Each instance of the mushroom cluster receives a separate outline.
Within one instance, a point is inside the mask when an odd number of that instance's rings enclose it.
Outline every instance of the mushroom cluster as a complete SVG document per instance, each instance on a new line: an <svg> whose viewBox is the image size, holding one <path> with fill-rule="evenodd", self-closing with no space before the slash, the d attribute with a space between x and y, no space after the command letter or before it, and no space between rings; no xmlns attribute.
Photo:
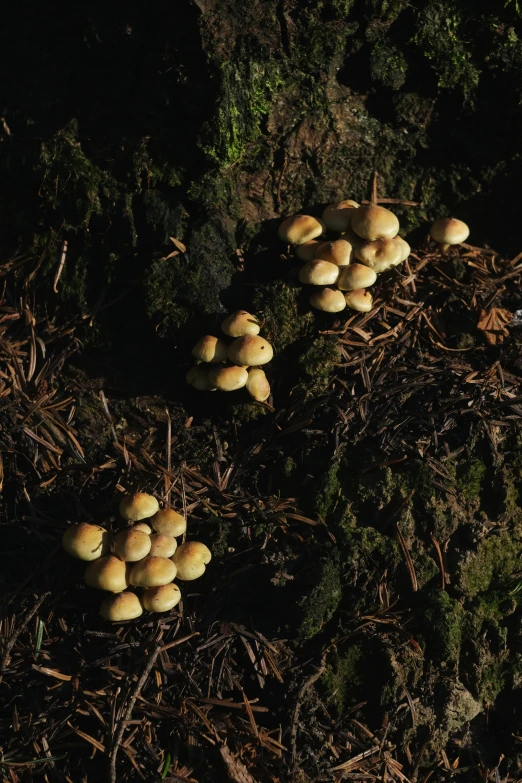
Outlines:
<svg viewBox="0 0 522 783"><path fill-rule="evenodd" d="M156 497L138 492L131 495L125 495L119 505L120 514L131 526L116 533L111 544L108 531L100 526L87 523L72 524L65 532L62 539L63 548L75 558L89 562L85 572L85 581L88 586L111 593L102 603L100 613L104 619L115 622L134 619L140 616L144 610L152 612L165 612L175 607L181 599L181 592L173 580L191 581L202 575L211 559L211 551L203 544L194 540L178 545L176 538L186 533L186 519L172 508L160 508ZM139 595L126 589L130 586L142 588L143 592Z"/></svg>
<svg viewBox="0 0 522 783"><path fill-rule="evenodd" d="M186 381L196 389L208 391L233 391L245 387L253 399L260 402L266 401L270 394L270 385L262 367L273 358L273 349L269 342L260 336L261 325L256 317L244 310L239 310L228 316L220 326L226 338L207 335L198 340L191 353L199 362L187 372Z"/></svg>
<svg viewBox="0 0 522 783"><path fill-rule="evenodd" d="M296 215L285 219L278 229L280 239L294 246L296 255L304 264L298 273L300 282L314 287L308 300L313 308L328 312L339 312L348 307L359 312L366 312L372 309L372 297L367 289L376 281L378 274L405 261L410 252L410 246L398 235L399 222L394 213L387 209L372 203L363 205L348 199L330 205L323 210L322 220L306 215ZM340 234L340 238L320 242L319 237L327 232Z"/></svg>

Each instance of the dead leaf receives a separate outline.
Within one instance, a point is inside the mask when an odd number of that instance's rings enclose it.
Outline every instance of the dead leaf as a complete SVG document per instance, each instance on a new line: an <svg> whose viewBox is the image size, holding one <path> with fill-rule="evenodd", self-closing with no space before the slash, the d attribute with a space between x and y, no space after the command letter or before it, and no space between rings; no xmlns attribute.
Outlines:
<svg viewBox="0 0 522 783"><path fill-rule="evenodd" d="M187 249L186 247L181 241L174 237L169 237L169 238L178 249L181 253L185 253Z"/></svg>
<svg viewBox="0 0 522 783"><path fill-rule="evenodd" d="M480 318L477 325L480 330L484 332L484 336L489 344L494 345L498 343L502 343L504 339L509 333L505 326L512 322L513 315L511 312L503 308L491 308L489 311L481 310Z"/></svg>

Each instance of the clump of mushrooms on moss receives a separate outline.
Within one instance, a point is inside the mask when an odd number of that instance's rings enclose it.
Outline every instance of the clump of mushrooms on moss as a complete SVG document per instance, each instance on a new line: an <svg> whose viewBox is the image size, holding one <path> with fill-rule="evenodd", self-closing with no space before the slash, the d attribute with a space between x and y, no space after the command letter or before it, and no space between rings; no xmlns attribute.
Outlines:
<svg viewBox="0 0 522 783"><path fill-rule="evenodd" d="M211 553L205 543L190 541L178 545L177 538L186 534L187 523L183 515L169 507L160 508L157 498L147 493L135 492L123 496L119 505L120 515L128 524L111 538L108 530L99 525L82 522L70 525L63 534L62 546L73 557L88 563L84 577L87 586L110 593L101 604L100 614L106 621L119 622L136 619L144 612L166 612L175 607L181 599L181 591L173 581L176 577L182 581L195 579L202 575L211 559ZM137 589L142 592L131 591L129 587Z"/></svg>

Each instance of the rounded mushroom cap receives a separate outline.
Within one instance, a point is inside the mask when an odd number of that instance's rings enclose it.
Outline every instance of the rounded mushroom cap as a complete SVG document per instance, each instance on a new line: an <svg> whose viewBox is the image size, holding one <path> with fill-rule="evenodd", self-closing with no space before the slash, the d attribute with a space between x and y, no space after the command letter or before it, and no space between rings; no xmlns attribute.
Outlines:
<svg viewBox="0 0 522 783"><path fill-rule="evenodd" d="M125 495L120 502L119 506L119 510L122 517L130 521L138 521L152 516L159 510L159 502L152 496L145 493L137 492L133 494Z"/></svg>
<svg viewBox="0 0 522 783"><path fill-rule="evenodd" d="M240 366L223 366L225 367L215 368L211 373L211 378L212 382L216 388L222 391L228 392L243 388L246 384L248 377L248 373L246 367Z"/></svg>
<svg viewBox="0 0 522 783"><path fill-rule="evenodd" d="M100 613L103 618L108 621L117 622L134 619L142 615L143 608L137 595L129 592L124 592L108 597L101 603Z"/></svg>
<svg viewBox="0 0 522 783"><path fill-rule="evenodd" d="M364 289L347 292L345 296L347 306L351 309L361 312L369 312L372 308L373 299L370 293Z"/></svg>
<svg viewBox="0 0 522 783"><path fill-rule="evenodd" d="M266 375L262 369L258 368L251 368L248 372L248 379L246 385L247 390L252 397L257 401L266 401L270 395L270 386Z"/></svg>
<svg viewBox="0 0 522 783"><path fill-rule="evenodd" d="M401 260L404 253L404 248L402 242L398 242L396 238L390 239L379 239L371 242L367 242L360 246L355 252L356 258L364 264L372 269L377 273L380 273L392 266L396 266Z"/></svg>
<svg viewBox="0 0 522 783"><path fill-rule="evenodd" d="M204 362L221 362L226 360L227 352L227 344L220 339L211 335L206 335L199 340L194 347L191 352L194 357Z"/></svg>
<svg viewBox="0 0 522 783"><path fill-rule="evenodd" d="M368 287L374 284L377 278L376 272L369 267L362 264L354 263L342 269L339 277L338 284L339 289L349 291Z"/></svg>
<svg viewBox="0 0 522 783"><path fill-rule="evenodd" d="M151 549L151 535L139 530L136 530L134 527L128 530L120 531L114 538L114 550L116 555L122 560L126 562L134 562L139 560L148 555Z"/></svg>
<svg viewBox="0 0 522 783"><path fill-rule="evenodd" d="M431 227L430 234L433 240L440 244L450 245L459 244L465 241L469 237L470 230L466 223L452 217L436 220Z"/></svg>
<svg viewBox="0 0 522 783"><path fill-rule="evenodd" d="M211 391L215 391L215 386L214 388L210 382L209 373L210 369L206 364L193 366L186 374L186 382L198 390Z"/></svg>
<svg viewBox="0 0 522 783"><path fill-rule="evenodd" d="M356 234L364 239L372 241L377 239L392 238L396 236L399 230L399 221L395 214L389 210L374 204L364 205L353 211L351 223L351 227Z"/></svg>
<svg viewBox="0 0 522 783"><path fill-rule="evenodd" d="M175 584L171 583L162 586L149 588L145 590L142 596L143 607L148 611L155 612L163 612L168 611L175 607L179 602L181 598L181 593L179 587Z"/></svg>
<svg viewBox="0 0 522 783"><path fill-rule="evenodd" d="M346 303L343 293L337 289L329 288L325 288L313 292L309 298L310 305L316 309L327 312L339 312L346 308Z"/></svg>
<svg viewBox="0 0 522 783"><path fill-rule="evenodd" d="M353 261L354 244L344 237L334 241L318 243L315 254L315 258L330 262L339 267L348 265Z"/></svg>
<svg viewBox="0 0 522 783"><path fill-rule="evenodd" d="M190 581L199 577L204 573L206 564L210 563L211 557L211 552L202 542L192 541L181 545L177 550L172 559L177 568L177 578L183 581Z"/></svg>
<svg viewBox="0 0 522 783"><path fill-rule="evenodd" d="M150 555L165 558L170 558L175 553L177 546L176 540L171 536L159 533L155 533L150 536L151 542Z"/></svg>
<svg viewBox="0 0 522 783"><path fill-rule="evenodd" d="M284 220L281 224L278 231L278 235L281 240L293 245L300 245L321 235L325 229L323 222L318 219L311 216L298 214L290 217Z"/></svg>
<svg viewBox="0 0 522 783"><path fill-rule="evenodd" d="M320 259L316 259L306 263L300 270L298 277L300 282L304 284L315 285L329 285L335 283L339 275L339 267L328 261Z"/></svg>
<svg viewBox="0 0 522 783"><path fill-rule="evenodd" d="M129 580L131 585L145 587L153 587L165 585L171 582L176 576L176 566L172 560L167 558L155 556L149 556L134 564L130 571Z"/></svg>
<svg viewBox="0 0 522 783"><path fill-rule="evenodd" d="M273 357L273 349L269 342L257 335L245 335L234 340L230 345L228 349L228 356L231 361L238 365L245 367L262 365L270 361ZM245 384L247 379L245 377Z"/></svg>
<svg viewBox="0 0 522 783"><path fill-rule="evenodd" d="M127 564L114 555L108 555L91 562L87 567L85 573L85 581L87 585L94 588L116 593L121 592L128 587L128 569Z"/></svg>
<svg viewBox="0 0 522 783"><path fill-rule="evenodd" d="M229 336L234 337L238 337L246 335L257 335L260 330L260 325L256 317L244 310L240 310L231 314L222 322L221 327L222 331ZM225 360L228 346L225 346Z"/></svg>
<svg viewBox="0 0 522 783"><path fill-rule="evenodd" d="M321 243L316 240L310 240L298 246L295 251L295 255L301 260L306 262L312 260L315 256L315 252L317 248Z"/></svg>
<svg viewBox="0 0 522 783"><path fill-rule="evenodd" d="M398 242L402 250L399 263L404 262L408 257L411 251L410 245L401 237L398 234L396 238L395 236L395 241Z"/></svg>
<svg viewBox="0 0 522 783"><path fill-rule="evenodd" d="M325 208L322 215L324 223L329 230L333 231L344 232L351 226L351 217L354 209L359 207L358 203L349 199L331 204Z"/></svg>
<svg viewBox="0 0 522 783"><path fill-rule="evenodd" d="M162 508L149 520L155 532L165 535L173 537L181 536L186 532L187 524L185 517L171 508Z"/></svg>
<svg viewBox="0 0 522 783"><path fill-rule="evenodd" d="M132 530L137 530L145 533L149 536L152 532L152 531L151 527L147 524L143 522L139 522L134 525L133 524Z"/></svg>
<svg viewBox="0 0 522 783"><path fill-rule="evenodd" d="M86 523L78 523L70 526L64 533L62 537L62 546L69 554L78 559L85 561L93 561L106 554L109 550L109 539L108 532L100 526Z"/></svg>

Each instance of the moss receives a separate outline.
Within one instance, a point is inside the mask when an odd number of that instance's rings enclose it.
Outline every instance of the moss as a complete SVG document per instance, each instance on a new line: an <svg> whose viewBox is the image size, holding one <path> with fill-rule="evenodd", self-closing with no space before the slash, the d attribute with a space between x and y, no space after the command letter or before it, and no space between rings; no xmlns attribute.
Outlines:
<svg viewBox="0 0 522 783"><path fill-rule="evenodd" d="M315 510L318 516L321 520L326 521L329 515L338 501L341 490L338 474L341 465L337 459L327 470L321 480L320 486L314 491L315 499Z"/></svg>
<svg viewBox="0 0 522 783"><path fill-rule="evenodd" d="M318 565L318 578L312 590L301 600L300 607L304 615L299 628L298 635L301 640L309 639L317 635L328 621L332 618L339 605L342 594L340 567L338 556L334 554L331 559L323 559Z"/></svg>
<svg viewBox="0 0 522 783"><path fill-rule="evenodd" d="M458 487L460 491L467 500L471 502L477 502L483 487L483 483L487 472L487 468L485 464L481 459L475 457L470 459L458 481Z"/></svg>
<svg viewBox="0 0 522 783"><path fill-rule="evenodd" d="M337 338L333 336L317 336L299 359L299 366L304 375L302 384L308 397L326 391L335 366L340 362L341 356Z"/></svg>
<svg viewBox="0 0 522 783"><path fill-rule="evenodd" d="M355 644L347 650L342 652L335 650L332 655L332 659L328 663L320 682L325 689L327 701L333 703L337 715L339 718L354 699L349 697L360 688L364 673L363 665L366 654L364 648L360 645Z"/></svg>
<svg viewBox="0 0 522 783"><path fill-rule="evenodd" d="M441 660L450 665L457 666L459 659L463 636L463 630L464 610L462 606L456 599L452 598L444 591L438 591L432 593L428 596L423 610L422 627L419 637L424 639L426 656L433 660Z"/></svg>
<svg viewBox="0 0 522 783"><path fill-rule="evenodd" d="M279 279L269 284L259 287L254 296L254 307L264 321L263 332L275 344L279 353L311 331L314 321L313 316L308 307L303 306L303 295L301 286L291 286Z"/></svg>
<svg viewBox="0 0 522 783"><path fill-rule="evenodd" d="M391 88L397 90L402 87L406 79L408 64L405 55L395 46L379 41L372 47L371 58L371 72L374 79Z"/></svg>
<svg viewBox="0 0 522 783"><path fill-rule="evenodd" d="M521 547L520 542L515 540L505 531L497 533L492 533L480 541L475 552L470 552L460 567L458 575L458 587L470 598L488 590L493 581L504 582L508 580L519 566Z"/></svg>

